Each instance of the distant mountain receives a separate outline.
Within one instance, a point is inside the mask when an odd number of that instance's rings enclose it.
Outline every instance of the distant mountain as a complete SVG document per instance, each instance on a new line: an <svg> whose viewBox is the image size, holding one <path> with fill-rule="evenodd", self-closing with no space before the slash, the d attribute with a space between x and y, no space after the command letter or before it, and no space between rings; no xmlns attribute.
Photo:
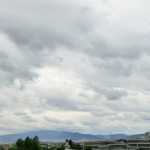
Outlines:
<svg viewBox="0 0 150 150"><path fill-rule="evenodd" d="M113 140L124 139L128 139L129 137L129 135L123 134L112 134L108 135L97 135L98 138L104 140Z"/></svg>
<svg viewBox="0 0 150 150"><path fill-rule="evenodd" d="M89 141L99 140L103 141L108 140L127 139L132 138L136 138L143 135L144 134L136 135L131 135L131 136L124 134L119 134L101 135L97 135L85 134L76 132L58 131L44 130L40 130L42 131L34 131L22 133L16 134L9 134L0 136L0 143L15 143L18 138L20 138L24 139L28 136L32 138L37 135L39 137L40 141L49 142L58 142L63 141L63 142L67 139L72 139L74 141L80 141L87 140L85 141L91 140Z"/></svg>
<svg viewBox="0 0 150 150"><path fill-rule="evenodd" d="M135 135L131 135L130 134L129 139L141 138L144 137L145 134L137 134Z"/></svg>

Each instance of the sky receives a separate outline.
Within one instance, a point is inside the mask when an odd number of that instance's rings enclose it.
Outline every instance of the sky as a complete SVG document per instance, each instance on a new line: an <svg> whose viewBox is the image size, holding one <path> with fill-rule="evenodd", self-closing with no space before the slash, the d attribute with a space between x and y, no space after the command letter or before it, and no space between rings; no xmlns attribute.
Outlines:
<svg viewBox="0 0 150 150"><path fill-rule="evenodd" d="M150 48L150 0L37 0L0 0L0 134L15 133L36 130L76 131L81 133L102 134L112 134L119 133L132 134L143 133L150 130Z"/></svg>

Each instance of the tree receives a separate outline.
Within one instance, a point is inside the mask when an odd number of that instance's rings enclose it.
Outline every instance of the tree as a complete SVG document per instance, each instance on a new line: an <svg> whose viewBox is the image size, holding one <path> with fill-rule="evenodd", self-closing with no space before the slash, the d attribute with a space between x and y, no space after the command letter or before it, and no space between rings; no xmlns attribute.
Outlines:
<svg viewBox="0 0 150 150"><path fill-rule="evenodd" d="M73 144L72 140L70 139L69 141L69 145L72 146Z"/></svg>
<svg viewBox="0 0 150 150"><path fill-rule="evenodd" d="M35 136L33 139L33 141L37 142L38 143L39 143L39 139L38 136Z"/></svg>
<svg viewBox="0 0 150 150"><path fill-rule="evenodd" d="M4 150L4 147L2 146L0 146L0 150Z"/></svg>
<svg viewBox="0 0 150 150"><path fill-rule="evenodd" d="M59 147L58 146L57 150L65 150L65 147L63 146Z"/></svg>
<svg viewBox="0 0 150 150"><path fill-rule="evenodd" d="M36 136L35 136L32 141L32 150L40 150L40 146L38 137Z"/></svg>
<svg viewBox="0 0 150 150"><path fill-rule="evenodd" d="M39 140L37 136L36 135L33 139L28 137L28 135L25 140L19 139L17 140L16 145L16 150L41 150Z"/></svg>
<svg viewBox="0 0 150 150"><path fill-rule="evenodd" d="M16 142L16 146L17 150L24 150L24 141L22 139L18 139Z"/></svg>
<svg viewBox="0 0 150 150"><path fill-rule="evenodd" d="M83 150L82 149L81 145L77 143L73 143L73 146L72 144L71 149L79 150Z"/></svg>

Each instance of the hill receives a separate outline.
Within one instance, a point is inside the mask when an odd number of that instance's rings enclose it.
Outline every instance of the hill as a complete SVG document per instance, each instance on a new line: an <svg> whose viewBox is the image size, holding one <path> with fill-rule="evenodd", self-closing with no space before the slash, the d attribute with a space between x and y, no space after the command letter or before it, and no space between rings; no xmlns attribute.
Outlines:
<svg viewBox="0 0 150 150"><path fill-rule="evenodd" d="M49 142L56 142L65 141L67 139L72 139L74 141L82 141L84 140L89 141L99 140L103 141L108 140L127 139L132 138L136 138L143 135L144 134L136 135L131 135L131 136L124 134L117 134L103 135L99 135L85 134L76 132L58 131L44 130L40 130L42 131L32 131L23 133L15 134L9 134L0 136L0 143L12 143L17 142L15 141L19 138L25 139L28 136L32 138L37 135L39 137L40 141Z"/></svg>

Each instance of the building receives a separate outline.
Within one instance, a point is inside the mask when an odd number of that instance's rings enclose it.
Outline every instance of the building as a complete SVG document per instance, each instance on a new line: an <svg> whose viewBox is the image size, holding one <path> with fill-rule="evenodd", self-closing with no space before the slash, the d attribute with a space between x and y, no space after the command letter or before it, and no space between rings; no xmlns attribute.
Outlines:
<svg viewBox="0 0 150 150"><path fill-rule="evenodd" d="M128 147L130 149L134 148L138 150L150 150L150 132L146 132L144 137L143 137L136 139L131 139L127 141Z"/></svg>
<svg viewBox="0 0 150 150"><path fill-rule="evenodd" d="M4 148L4 150L7 150L13 145L9 144L0 144L0 147Z"/></svg>
<svg viewBox="0 0 150 150"><path fill-rule="evenodd" d="M106 143L102 143L98 145L97 144L97 148L92 148L92 150L150 150L150 132L146 132L144 136L140 138L126 140L122 140L114 141L113 143L109 143L105 144Z"/></svg>

